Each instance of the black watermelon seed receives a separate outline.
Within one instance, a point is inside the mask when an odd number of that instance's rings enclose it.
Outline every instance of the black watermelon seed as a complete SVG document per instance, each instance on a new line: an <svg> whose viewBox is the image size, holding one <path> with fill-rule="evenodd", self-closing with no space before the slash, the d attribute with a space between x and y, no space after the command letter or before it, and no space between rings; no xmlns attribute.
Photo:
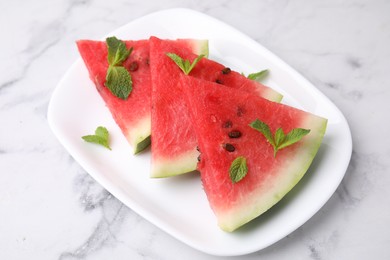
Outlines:
<svg viewBox="0 0 390 260"><path fill-rule="evenodd" d="M224 122L222 126L224 128L231 128L232 127L232 123L229 119L228 121Z"/></svg>
<svg viewBox="0 0 390 260"><path fill-rule="evenodd" d="M137 71L138 69L138 62L134 61L130 63L129 67L129 71Z"/></svg>
<svg viewBox="0 0 390 260"><path fill-rule="evenodd" d="M200 154L197 158L197 161L200 162L201 160L201 156Z"/></svg>
<svg viewBox="0 0 390 260"><path fill-rule="evenodd" d="M229 74L231 71L231 69L227 67L224 67L226 68L222 69L222 74Z"/></svg>
<svg viewBox="0 0 390 260"><path fill-rule="evenodd" d="M238 138L242 136L240 135L242 135L240 131L236 130L232 130L234 131L230 131L228 134L229 137L232 138Z"/></svg>
<svg viewBox="0 0 390 260"><path fill-rule="evenodd" d="M223 144L223 148L227 151L230 152L234 152L235 151L235 147L231 144L229 143L225 143L227 144Z"/></svg>
<svg viewBox="0 0 390 260"><path fill-rule="evenodd" d="M244 108L240 107L238 107L237 110L237 116L241 117L245 112Z"/></svg>
<svg viewBox="0 0 390 260"><path fill-rule="evenodd" d="M216 79L216 81L215 82L219 84L223 84L223 83L220 79Z"/></svg>

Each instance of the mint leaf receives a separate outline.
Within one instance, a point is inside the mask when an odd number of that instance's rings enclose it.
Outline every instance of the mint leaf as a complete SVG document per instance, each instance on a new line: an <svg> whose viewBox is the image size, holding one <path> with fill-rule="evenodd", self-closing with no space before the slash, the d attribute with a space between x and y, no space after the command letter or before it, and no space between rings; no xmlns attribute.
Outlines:
<svg viewBox="0 0 390 260"><path fill-rule="evenodd" d="M230 179L231 179L233 183L236 183L243 179L246 175L248 171L247 165L246 162L246 158L242 156L239 156L233 161L230 167L229 172Z"/></svg>
<svg viewBox="0 0 390 260"><path fill-rule="evenodd" d="M258 119L257 119L251 123L250 126L254 129L260 132L265 136L269 143L273 146L274 150L274 157L276 157L276 155L277 151L293 144L299 141L306 135L311 131L307 129L297 128L293 129L286 135L282 129L283 128L278 128L273 136L268 125Z"/></svg>
<svg viewBox="0 0 390 260"><path fill-rule="evenodd" d="M181 57L174 53L166 53L167 56L173 60L176 64L178 66L184 71L185 65L184 66L184 61Z"/></svg>
<svg viewBox="0 0 390 260"><path fill-rule="evenodd" d="M280 146L285 140L286 137L282 128L278 128L275 133L274 142L275 143L274 148L274 157L276 157L276 152L277 154L278 149L281 149Z"/></svg>
<svg viewBox="0 0 390 260"><path fill-rule="evenodd" d="M123 41L119 40L115 37L109 37L105 39L108 51L108 55L107 58L109 65L106 76L106 80L105 84L114 96L126 100L130 94L132 90L132 81L131 76L126 68L123 67L122 64L129 56L134 48L127 49L126 45Z"/></svg>
<svg viewBox="0 0 390 260"><path fill-rule="evenodd" d="M255 129L259 131L265 136L269 143L271 143L272 146L275 146L275 143L272 134L268 125L258 119L257 119L251 123L250 126Z"/></svg>
<svg viewBox="0 0 390 260"><path fill-rule="evenodd" d="M125 44L123 41L119 40L115 37L108 37L107 39L106 37L106 42L108 50L108 57L107 57L109 65L115 66L120 65L128 58L132 51L131 47L128 51Z"/></svg>
<svg viewBox="0 0 390 260"><path fill-rule="evenodd" d="M86 141L87 142L98 144L103 146L110 150L111 150L110 146L109 145L109 135L108 131L105 127L99 126L95 131L95 135L90 135L82 136L82 139Z"/></svg>
<svg viewBox="0 0 390 260"><path fill-rule="evenodd" d="M191 64L189 60L183 60L181 57L174 53L166 53L167 56L172 59L181 70L187 75L190 73L195 66L205 55L203 54L197 56Z"/></svg>
<svg viewBox="0 0 390 260"><path fill-rule="evenodd" d="M249 74L247 78L252 80L259 81L263 80L268 74L270 72L267 70L262 70L262 71L254 73Z"/></svg>
<svg viewBox="0 0 390 260"><path fill-rule="evenodd" d="M189 68L187 75L190 73L195 66L205 55L203 54L200 55L196 57L198 58L195 58L193 62L192 62L190 67Z"/></svg>
<svg viewBox="0 0 390 260"><path fill-rule="evenodd" d="M279 149L281 149L290 145L297 142L303 138L303 136L307 135L310 131L311 130L299 128L294 128L296 129L292 129L286 136L284 141L279 145Z"/></svg>
<svg viewBox="0 0 390 260"><path fill-rule="evenodd" d="M126 100L131 92L132 90L132 81L131 77L129 73L124 67L116 66L109 66L106 77L106 86L108 87L112 94L113 94L119 98Z"/></svg>

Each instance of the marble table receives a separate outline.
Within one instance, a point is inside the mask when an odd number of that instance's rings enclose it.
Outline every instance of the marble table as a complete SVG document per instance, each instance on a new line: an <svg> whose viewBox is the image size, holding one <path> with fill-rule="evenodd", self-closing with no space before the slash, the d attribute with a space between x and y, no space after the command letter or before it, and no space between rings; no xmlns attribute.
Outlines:
<svg viewBox="0 0 390 260"><path fill-rule="evenodd" d="M343 1L197 1L123 1L82 0L28 1L0 2L2 13L0 20L1 37L0 46L0 187L0 259L220 259L193 249L165 233L132 211L99 185L73 159L54 136L48 125L47 114L48 103L57 83L69 67L79 57L73 42L81 38L100 38L116 28L148 13L174 7L185 7L200 11L224 21L248 35L269 49L301 73L338 106L349 122L353 138L353 154L346 175L335 193L319 212L297 230L278 242L260 251L232 259L315 259L390 259L390 187L390 174L389 104L386 100L390 97L390 1Z"/></svg>

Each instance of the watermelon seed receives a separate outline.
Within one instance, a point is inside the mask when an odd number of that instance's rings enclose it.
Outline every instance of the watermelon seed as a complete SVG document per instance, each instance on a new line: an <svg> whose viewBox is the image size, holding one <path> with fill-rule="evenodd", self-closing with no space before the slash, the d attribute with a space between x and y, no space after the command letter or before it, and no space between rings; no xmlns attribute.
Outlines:
<svg viewBox="0 0 390 260"><path fill-rule="evenodd" d="M201 160L201 156L200 154L197 158L197 161L200 162Z"/></svg>
<svg viewBox="0 0 390 260"><path fill-rule="evenodd" d="M245 110L243 108L239 107L237 109L237 116L241 117L245 112Z"/></svg>
<svg viewBox="0 0 390 260"><path fill-rule="evenodd" d="M231 69L227 67L224 67L226 68L222 69L222 74L229 74L231 71Z"/></svg>
<svg viewBox="0 0 390 260"><path fill-rule="evenodd" d="M234 152L235 151L235 147L231 144L229 143L225 143L227 144L223 144L223 148L227 151L230 152Z"/></svg>
<svg viewBox="0 0 390 260"><path fill-rule="evenodd" d="M230 131L228 134L229 137L232 138L238 138L242 136L240 135L242 135L240 131L236 130L232 130L234 131Z"/></svg>
<svg viewBox="0 0 390 260"><path fill-rule="evenodd" d="M199 146L196 146L196 149L199 153L200 151Z"/></svg>
<svg viewBox="0 0 390 260"><path fill-rule="evenodd" d="M231 128L232 127L232 123L229 119L228 121L224 122L222 126L224 128Z"/></svg>
<svg viewBox="0 0 390 260"><path fill-rule="evenodd" d="M137 71L138 69L138 63L136 61L132 61L134 62L130 63L129 68L130 71Z"/></svg>
<svg viewBox="0 0 390 260"><path fill-rule="evenodd" d="M223 83L220 79L216 79L216 81L215 82L219 84L223 84Z"/></svg>

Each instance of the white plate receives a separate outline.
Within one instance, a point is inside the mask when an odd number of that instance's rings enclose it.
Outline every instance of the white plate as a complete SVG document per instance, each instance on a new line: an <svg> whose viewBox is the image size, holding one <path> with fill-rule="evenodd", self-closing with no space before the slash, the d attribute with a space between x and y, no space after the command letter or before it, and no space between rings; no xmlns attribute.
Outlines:
<svg viewBox="0 0 390 260"><path fill-rule="evenodd" d="M151 14L138 19L118 29L110 34L123 39L142 39L153 35L163 38L209 38L210 50L210 58L217 60L236 70L248 73L267 68L271 71L271 75L265 83L284 94L283 102L329 119L328 127L323 143L313 164L304 178L284 199L265 214L233 233L225 233L218 228L215 218L209 206L197 173L166 179L149 179L150 161L150 152L146 151L142 155L133 156L131 150L89 78L83 62L79 59L64 76L53 93L48 112L49 123L56 136L78 163L97 181L122 202L146 219L179 240L201 251L216 255L242 255L262 249L281 239L302 225L320 209L336 190L344 175L350 159L352 146L350 130L344 117L334 104L298 73L258 43L231 27L209 16L187 9L172 9ZM95 145L85 143L80 136L93 132L98 125L106 126L110 130L112 151Z"/></svg>

